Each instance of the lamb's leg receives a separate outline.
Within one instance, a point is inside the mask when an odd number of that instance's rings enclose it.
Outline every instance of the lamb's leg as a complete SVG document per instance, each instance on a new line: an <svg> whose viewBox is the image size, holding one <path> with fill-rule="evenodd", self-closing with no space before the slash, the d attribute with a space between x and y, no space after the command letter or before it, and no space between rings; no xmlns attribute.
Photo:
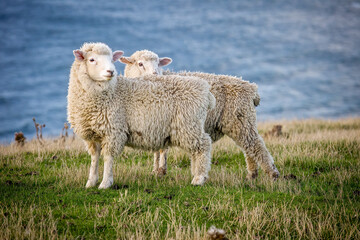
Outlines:
<svg viewBox="0 0 360 240"><path fill-rule="evenodd" d="M110 155L105 155L104 158L104 170L103 179L99 187L99 189L105 189L110 187L113 183L113 157Z"/></svg>
<svg viewBox="0 0 360 240"><path fill-rule="evenodd" d="M161 152L154 152L154 158L153 171L151 171L155 174L157 174L159 169L160 153Z"/></svg>
<svg viewBox="0 0 360 240"><path fill-rule="evenodd" d="M159 163L158 176L161 176L166 175L167 169L167 149L163 150L164 149L160 149L160 159Z"/></svg>
<svg viewBox="0 0 360 240"><path fill-rule="evenodd" d="M197 171L196 159L193 155L191 158L191 176L194 177Z"/></svg>
<svg viewBox="0 0 360 240"><path fill-rule="evenodd" d="M100 144L93 142L86 142L88 150L91 156L91 163L88 181L87 180L86 187L87 188L94 187L96 184L98 180L99 176L98 169L100 155L101 147L100 149Z"/></svg>
<svg viewBox="0 0 360 240"><path fill-rule="evenodd" d="M248 173L247 177L250 179L258 177L257 176L258 163L264 171L272 178L275 179L279 177L279 173L275 165L272 157L266 147L264 142L262 138L258 133L256 127L256 123L252 124L248 122L247 124L238 124L238 128L234 127L228 135L242 148L245 153Z"/></svg>
<svg viewBox="0 0 360 240"><path fill-rule="evenodd" d="M167 150L160 149L160 151L154 153L154 158L153 173L157 175L159 177L166 175L167 167Z"/></svg>
<svg viewBox="0 0 360 240"><path fill-rule="evenodd" d="M100 185L99 184L99 189L105 189L110 187L113 183L113 165L114 161L113 157L122 152L124 146L127 139L127 135L123 132L118 132L120 133L115 134L107 139L106 138L102 144L102 153L104 157L104 168L103 179Z"/></svg>
<svg viewBox="0 0 360 240"><path fill-rule="evenodd" d="M265 173L269 175L271 178L275 179L279 177L279 172L276 167L273 159L266 147L264 142L260 135L257 135L257 138L254 139L253 144L247 146L244 150L247 156L249 156L248 159L253 159L258 163ZM254 178L253 174L252 176L247 175L250 177ZM251 173L250 171L249 174Z"/></svg>
<svg viewBox="0 0 360 240"><path fill-rule="evenodd" d="M192 157L192 159L191 170L194 177L191 183L194 185L203 185L206 181L208 178L208 173L211 167L211 140L208 134L204 133L203 133L200 139L196 139L199 141L193 140L192 143L197 143L195 144L196 148L191 150L190 150Z"/></svg>
<svg viewBox="0 0 360 240"><path fill-rule="evenodd" d="M249 180L257 178L258 174L258 165L255 159L245 154L245 156L247 168L248 173L247 175L247 179L249 179Z"/></svg>

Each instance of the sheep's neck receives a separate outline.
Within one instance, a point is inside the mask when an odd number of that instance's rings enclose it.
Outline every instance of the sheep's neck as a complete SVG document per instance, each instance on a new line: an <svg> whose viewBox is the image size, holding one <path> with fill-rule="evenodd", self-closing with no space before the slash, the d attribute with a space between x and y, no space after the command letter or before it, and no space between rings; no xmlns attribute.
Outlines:
<svg viewBox="0 0 360 240"><path fill-rule="evenodd" d="M104 96L109 97L113 95L114 94L117 80L114 76L111 80L107 81L96 81L91 78L88 74L87 72L80 72L82 71L75 73L76 85L78 85L82 90L82 94L85 94L91 98L95 97Z"/></svg>

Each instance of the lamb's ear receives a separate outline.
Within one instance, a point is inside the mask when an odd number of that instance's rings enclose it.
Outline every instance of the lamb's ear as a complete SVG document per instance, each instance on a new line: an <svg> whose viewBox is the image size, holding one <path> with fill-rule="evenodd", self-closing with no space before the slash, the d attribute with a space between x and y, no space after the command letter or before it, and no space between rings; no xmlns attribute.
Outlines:
<svg viewBox="0 0 360 240"><path fill-rule="evenodd" d="M82 51L77 49L78 50L74 50L73 53L77 60L83 61L85 59L84 54Z"/></svg>
<svg viewBox="0 0 360 240"><path fill-rule="evenodd" d="M115 62L120 59L120 57L125 53L122 51L117 51L113 52L113 61Z"/></svg>
<svg viewBox="0 0 360 240"><path fill-rule="evenodd" d="M133 64L134 62L134 60L130 57L122 57L118 60L121 62L125 64Z"/></svg>
<svg viewBox="0 0 360 240"><path fill-rule="evenodd" d="M159 67L165 66L170 64L172 61L172 59L167 57L162 57L164 58L160 58L159 61Z"/></svg>

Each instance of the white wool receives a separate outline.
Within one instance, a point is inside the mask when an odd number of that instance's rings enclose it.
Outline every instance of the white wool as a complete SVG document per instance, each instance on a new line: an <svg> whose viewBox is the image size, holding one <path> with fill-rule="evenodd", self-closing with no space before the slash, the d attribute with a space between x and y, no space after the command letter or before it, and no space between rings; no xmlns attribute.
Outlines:
<svg viewBox="0 0 360 240"><path fill-rule="evenodd" d="M277 178L279 174L272 157L266 147L263 140L258 132L256 124L256 112L255 107L259 105L260 101L260 97L257 91L257 85L233 76L211 74L198 72L182 72L178 73L166 71L163 74L167 76L191 76L200 78L207 81L211 86L210 90L216 98L216 107L208 112L205 124L205 131L211 136L213 143L225 135L233 139L237 145L241 147L245 153L248 173L248 178L255 178L258 173L258 164L272 178ZM131 56L131 61L136 62L140 61L144 64L149 61L154 66L159 58L157 54L147 50L138 51ZM154 172L162 175L166 173L166 151L154 154ZM136 77L137 72L131 64L127 64L125 70L125 74L130 74L132 77Z"/></svg>
<svg viewBox="0 0 360 240"><path fill-rule="evenodd" d="M112 168L113 164L113 157L121 152L125 145L138 148L155 151L168 146L179 146L191 154L192 165L197 167L191 170L193 175L192 185L202 185L207 180L211 161L210 153L211 149L211 139L204 131L204 126L208 109L215 105L215 97L209 92L210 87L207 82L195 77L167 76L147 76L135 79L131 79L114 75L110 78L106 74L101 78L116 58L109 47L102 43L85 44L80 50L80 54L84 55L84 59L76 59L73 64L70 76L68 95L68 120L77 135L83 139L86 144L92 160L89 177L86 187L92 187L96 185L98 178L98 164L100 153L104 156L104 176L99 188L109 188L113 182ZM99 68L95 71L89 70L95 66L90 63L89 56L105 62L100 64L106 68Z"/></svg>

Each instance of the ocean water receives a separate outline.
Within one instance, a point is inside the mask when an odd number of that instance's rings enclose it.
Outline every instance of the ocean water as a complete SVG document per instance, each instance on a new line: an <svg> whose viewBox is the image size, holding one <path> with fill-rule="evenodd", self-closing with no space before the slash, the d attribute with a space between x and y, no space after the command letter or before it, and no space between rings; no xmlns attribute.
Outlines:
<svg viewBox="0 0 360 240"><path fill-rule="evenodd" d="M74 58L72 51L80 47L83 42L105 42L114 50L123 50L127 56L140 49L149 49L163 56L171 57L173 61L169 68L176 71L180 70L199 71L240 76L247 80L257 83L262 100L257 110L259 120L311 118L335 118L360 115L360 0L296 0L292 1L280 0L271 1L263 0L230 0L226 1L204 0L127 1L21 0L1 0L0 8L0 142L8 142L12 140L15 132L23 131L28 139L34 137L35 131L32 119L34 116L38 122L46 124L44 134L48 136L60 135L63 125L66 120L66 100L69 72ZM124 66L119 61L116 65L118 72L123 72Z"/></svg>

